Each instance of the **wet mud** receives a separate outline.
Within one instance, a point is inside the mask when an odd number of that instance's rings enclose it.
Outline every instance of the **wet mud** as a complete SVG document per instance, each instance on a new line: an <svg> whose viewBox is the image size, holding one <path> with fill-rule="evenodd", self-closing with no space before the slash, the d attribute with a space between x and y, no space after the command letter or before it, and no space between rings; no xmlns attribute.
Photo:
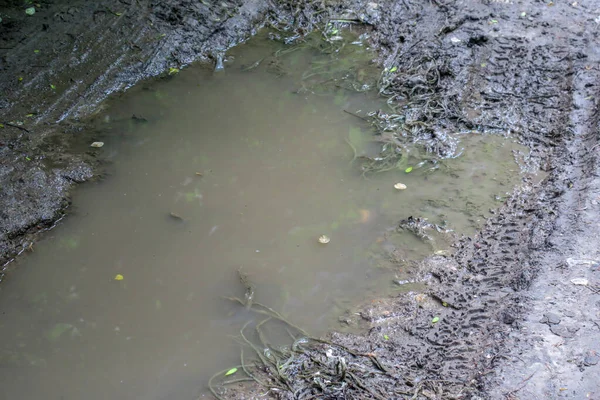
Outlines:
<svg viewBox="0 0 600 400"><path fill-rule="evenodd" d="M280 354L286 374L270 358L256 364L254 374L262 384L239 382L214 387L220 398L255 398L268 392L278 398L563 398L594 398L600 395L598 358L600 257L597 247L600 179L597 170L599 111L598 7L594 1L564 2L521 1L421 2L407 0L372 2L238 2L210 6L192 1L111 3L99 2L77 6L46 2L39 15L61 23L31 23L24 14L11 20L6 17L16 5L0 9L3 30L1 85L4 97L0 114L3 125L1 154L2 208L0 248L4 261L28 246L30 234L51 226L67 207L70 184L91 178L97 161L91 153L72 154L68 138L86 125L77 121L94 112L108 94L125 89L141 79L157 75L202 57L213 57L251 34L258 25L292 26L300 36L326 23L360 23L370 28L372 44L380 50L382 66L387 69L380 82L381 93L389 97L393 110L377 118L382 127L396 123L399 141L420 141L434 157L450 156L454 150L444 131L474 131L497 135L509 131L532 151L525 164L533 171L542 170L546 176L541 182L527 181L510 196L476 235L457 241L453 254L433 256L412 267L426 288L425 293L410 292L364 305L342 317L344 323L364 330L362 334L335 332L324 341L302 340ZM60 28L65 40L50 43L45 32ZM40 64L35 60L45 49L55 49ZM86 47L77 60L72 51Z"/></svg>

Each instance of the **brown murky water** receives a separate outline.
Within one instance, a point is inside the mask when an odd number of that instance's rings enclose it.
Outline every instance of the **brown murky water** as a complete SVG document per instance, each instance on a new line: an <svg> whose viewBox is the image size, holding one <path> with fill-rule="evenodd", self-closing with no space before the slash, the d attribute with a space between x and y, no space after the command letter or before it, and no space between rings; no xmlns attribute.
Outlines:
<svg viewBox="0 0 600 400"><path fill-rule="evenodd" d="M426 244L407 233L395 233L393 228L400 219L420 215L460 233L471 233L520 179L514 153L522 149L509 139L462 134L459 138L464 154L433 171L423 166L408 174L399 170L363 177L348 140L361 152L372 152L376 145L370 142L372 133L361 120L342 111L372 111L385 105L373 92L356 93L331 84L332 78L351 75L355 87L363 88L376 73L367 61L373 56L359 43L347 43L341 51L326 55L314 47L295 50L260 38L234 50L223 72L215 73L202 66L191 67L170 78L135 89L113 103L98 120L96 131L85 137L85 146L98 139L106 143L99 151L110 160L108 179L77 188L71 215L23 257L0 289L0 399L193 399L205 392L207 377L239 361L239 351L232 337L253 315L221 296L244 294L235 272L241 267L257 285L257 298L316 336L338 326L337 318L347 307L371 297L400 289L391 282L395 277L405 278L393 261L416 259L447 246L442 238ZM332 239L328 245L318 244L317 238L324 233ZM404 192L393 189L397 181L408 185Z"/></svg>

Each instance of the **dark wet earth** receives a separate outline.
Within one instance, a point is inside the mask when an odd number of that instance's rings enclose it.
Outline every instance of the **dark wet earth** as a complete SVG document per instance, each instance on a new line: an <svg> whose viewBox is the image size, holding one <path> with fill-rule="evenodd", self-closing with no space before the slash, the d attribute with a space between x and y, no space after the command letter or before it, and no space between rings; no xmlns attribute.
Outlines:
<svg viewBox="0 0 600 400"><path fill-rule="evenodd" d="M474 132L515 137L530 150L520 163L529 172L544 170L543 181L528 180L511 193L473 236L454 241L453 250L406 267L426 288L373 302L341 316L345 324L366 329L364 334L330 334L331 343L297 347L299 355L286 361L285 374L275 383L262 378L281 398L292 398L288 391L296 391L296 398L457 398L473 396L497 398L593 398L598 395L598 295L597 199L598 63L598 5L593 1L563 2L401 2L348 2L329 5L279 2L275 11L262 2L203 4L181 1L156 5L145 2L75 5L73 10L59 3L41 3L37 14L28 18L17 6L1 9L3 91L8 94L2 104L2 257L7 260L30 244L31 234L51 226L68 203L67 191L71 183L89 178L99 164L88 151L69 150L71 136L90 128L87 122L73 119L91 114L106 94L203 56L214 59L265 19L280 27L289 23L301 34L321 25L362 22L367 27L384 69L378 87L392 106L369 121L394 133L395 145L406 149L416 145L431 163L457 150L447 133ZM217 391L228 398L253 398L252 386L241 389L236 385ZM10 263L5 285L18 280L21 269ZM49 42L44 32L55 29L55 34L74 39ZM64 69L66 54L80 54L68 64L82 69ZM60 324L57 331L73 333L72 327ZM318 373L328 377L325 381L311 379ZM48 57L38 64L35 57Z"/></svg>

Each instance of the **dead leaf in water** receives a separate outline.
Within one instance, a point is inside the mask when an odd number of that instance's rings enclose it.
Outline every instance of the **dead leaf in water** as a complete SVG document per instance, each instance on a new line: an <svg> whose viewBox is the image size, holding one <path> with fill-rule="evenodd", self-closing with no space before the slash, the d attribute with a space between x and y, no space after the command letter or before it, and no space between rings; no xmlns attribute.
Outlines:
<svg viewBox="0 0 600 400"><path fill-rule="evenodd" d="M411 167L409 167L405 169L405 173L410 173L413 169L412 165Z"/></svg>
<svg viewBox="0 0 600 400"><path fill-rule="evenodd" d="M114 280L118 281L122 281L124 278L124 276L120 274L117 274L114 278Z"/></svg>
<svg viewBox="0 0 600 400"><path fill-rule="evenodd" d="M234 367L234 368L229 369L225 374L225 376L229 376L235 374L237 372L237 368Z"/></svg>
<svg viewBox="0 0 600 400"><path fill-rule="evenodd" d="M359 211L360 217L360 221L361 223L365 223L369 222L372 218L372 214L370 210L366 209L360 209Z"/></svg>
<svg viewBox="0 0 600 400"><path fill-rule="evenodd" d="M325 235L321 235L318 239L319 243L324 244L326 244L330 242L330 238L329 237Z"/></svg>
<svg viewBox="0 0 600 400"><path fill-rule="evenodd" d="M170 211L169 216L172 218L179 221L184 221L183 217L182 217L176 213L172 212L171 213Z"/></svg>
<svg viewBox="0 0 600 400"><path fill-rule="evenodd" d="M434 324L438 322L439 322L440 318L436 316L436 317L433 318L431 322Z"/></svg>

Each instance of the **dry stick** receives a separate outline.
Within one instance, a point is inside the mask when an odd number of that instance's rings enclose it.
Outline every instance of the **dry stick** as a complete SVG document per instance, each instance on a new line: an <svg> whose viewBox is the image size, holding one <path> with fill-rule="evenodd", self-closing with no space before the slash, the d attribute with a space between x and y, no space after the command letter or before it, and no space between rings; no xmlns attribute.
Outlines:
<svg viewBox="0 0 600 400"><path fill-rule="evenodd" d="M368 119L357 114L344 109L343 111L346 113L358 118L359 118L366 122L370 123L371 121Z"/></svg>
<svg viewBox="0 0 600 400"><path fill-rule="evenodd" d="M3 124L6 126L8 126L16 128L24 131L28 133L30 133L31 132L27 129L18 125L10 123L11 122L4 122Z"/></svg>
<svg viewBox="0 0 600 400"><path fill-rule="evenodd" d="M523 389L529 380L534 376L536 372L533 372L532 374L521 382L521 386L505 394L507 397L512 395Z"/></svg>

